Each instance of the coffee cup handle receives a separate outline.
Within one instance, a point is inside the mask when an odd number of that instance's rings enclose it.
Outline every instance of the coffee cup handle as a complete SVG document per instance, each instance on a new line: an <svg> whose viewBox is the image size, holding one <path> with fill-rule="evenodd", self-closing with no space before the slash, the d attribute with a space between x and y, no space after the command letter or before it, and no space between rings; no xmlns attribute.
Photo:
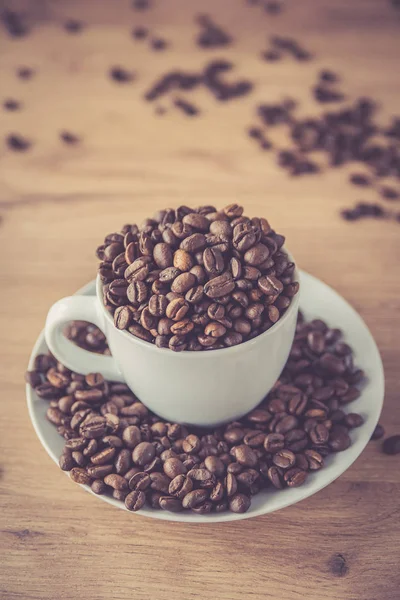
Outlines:
<svg viewBox="0 0 400 600"><path fill-rule="evenodd" d="M84 350L66 338L63 332L66 325L73 320L82 320L95 324L105 335L104 318L99 308L97 298L93 296L73 296L61 299L52 306L48 313L45 326L45 339L48 347L57 360L71 370L84 375L95 372L101 373L106 379L120 382L124 381L115 361L111 356L105 356Z"/></svg>

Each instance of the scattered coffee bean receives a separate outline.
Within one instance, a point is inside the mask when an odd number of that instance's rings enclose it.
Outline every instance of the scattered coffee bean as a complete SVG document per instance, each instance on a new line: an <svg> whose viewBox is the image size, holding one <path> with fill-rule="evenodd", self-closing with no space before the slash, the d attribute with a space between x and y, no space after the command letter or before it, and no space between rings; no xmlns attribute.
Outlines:
<svg viewBox="0 0 400 600"><path fill-rule="evenodd" d="M68 19L64 24L64 28L68 33L75 34L79 33L83 30L84 26L84 22L74 19Z"/></svg>
<svg viewBox="0 0 400 600"><path fill-rule="evenodd" d="M371 440L376 440L380 439L385 435L385 431L382 425L378 423L374 430L374 431L371 437Z"/></svg>
<svg viewBox="0 0 400 600"><path fill-rule="evenodd" d="M194 104L187 101L181 98L176 98L174 101L174 105L178 108L185 114L188 116L195 116L199 114L199 110Z"/></svg>
<svg viewBox="0 0 400 600"><path fill-rule="evenodd" d="M328 83L333 83L337 82L339 78L338 78L337 74L329 70L324 70L319 73L319 77L321 81Z"/></svg>
<svg viewBox="0 0 400 600"><path fill-rule="evenodd" d="M19 134L11 134L6 137L6 143L9 149L18 152L23 152L29 150L32 144L33 143Z"/></svg>
<svg viewBox="0 0 400 600"><path fill-rule="evenodd" d="M352 184L359 186L366 186L370 185L370 181L368 177L364 175L360 174L354 174L350 176L350 180Z"/></svg>
<svg viewBox="0 0 400 600"><path fill-rule="evenodd" d="M155 38L151 40L151 48L155 51L162 51L166 49L168 45L168 44L165 39L159 38Z"/></svg>
<svg viewBox="0 0 400 600"><path fill-rule="evenodd" d="M21 103L16 100L12 99L8 99L3 102L3 107L4 109L10 111L14 111L12 112L19 110L21 107Z"/></svg>
<svg viewBox="0 0 400 600"><path fill-rule="evenodd" d="M111 68L109 72L109 76L115 81L119 83L127 83L132 81L135 77L135 75L131 72L119 66L116 66Z"/></svg>
<svg viewBox="0 0 400 600"><path fill-rule="evenodd" d="M2 23L4 27L8 34L12 37L24 37L29 33L29 29L23 18L21 14L14 11L5 9L1 12L0 17Z"/></svg>
<svg viewBox="0 0 400 600"><path fill-rule="evenodd" d="M388 438L387 437L383 443L382 448L382 449L385 454L392 455L399 454L400 452L400 435L395 435Z"/></svg>
<svg viewBox="0 0 400 600"><path fill-rule="evenodd" d="M133 37L138 40L142 40L146 38L148 34L148 29L147 29L144 27L137 27L133 29L132 33L132 37Z"/></svg>
<svg viewBox="0 0 400 600"><path fill-rule="evenodd" d="M231 36L224 31L221 27L215 24L209 16L205 15L199 15L196 20L202 29L201 33L197 36L197 44L203 48L213 48L227 46L232 42Z"/></svg>
<svg viewBox="0 0 400 600"><path fill-rule="evenodd" d="M62 131L61 133L60 131L60 138L65 144L70 145L75 145L79 143L80 142L80 138L74 134L70 132L66 131Z"/></svg>
<svg viewBox="0 0 400 600"><path fill-rule="evenodd" d="M400 193L396 190L395 189L388 186L385 186L381 188L380 192L382 197L387 200L396 200L400 198Z"/></svg>
<svg viewBox="0 0 400 600"><path fill-rule="evenodd" d="M19 78L24 80L28 80L32 78L34 74L34 70L32 68L26 67L19 67L17 70L17 74Z"/></svg>

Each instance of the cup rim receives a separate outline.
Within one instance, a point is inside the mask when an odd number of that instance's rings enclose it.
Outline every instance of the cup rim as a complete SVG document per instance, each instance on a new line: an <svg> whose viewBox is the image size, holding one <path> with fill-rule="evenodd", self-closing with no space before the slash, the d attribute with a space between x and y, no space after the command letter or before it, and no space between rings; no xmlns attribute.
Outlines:
<svg viewBox="0 0 400 600"><path fill-rule="evenodd" d="M254 338L233 346L209 351L192 351L186 350L178 352L174 352L168 348L159 348L154 344L141 339L125 330L121 330L116 328L112 317L105 307L102 298L102 289L103 285L98 274L96 277L96 296L99 303L106 318L114 330L128 339L133 343L146 348L150 348L154 351L164 353L168 350L173 355L192 360L197 357L206 358L210 353L212 356L219 355L217 356L237 353L244 349L244 347L248 348L255 345L270 336L281 328L287 319L288 320L292 312L298 308L300 293L300 286L296 295L293 297L290 305L281 318L269 329ZM298 267L295 262L294 279L301 285ZM294 262L292 256L286 251L291 262Z"/></svg>

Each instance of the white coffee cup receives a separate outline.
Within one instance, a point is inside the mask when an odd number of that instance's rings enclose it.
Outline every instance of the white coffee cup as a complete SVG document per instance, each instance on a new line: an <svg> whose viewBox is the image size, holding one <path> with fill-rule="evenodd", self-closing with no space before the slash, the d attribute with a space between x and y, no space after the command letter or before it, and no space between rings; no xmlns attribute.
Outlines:
<svg viewBox="0 0 400 600"><path fill-rule="evenodd" d="M168 421L204 426L213 426L237 419L256 407L271 389L279 376L288 357L295 333L299 300L299 293L294 297L282 318L268 330L255 338L233 347L201 352L192 351L174 352L168 349L162 349L115 327L112 318L103 305L102 285L98 276L96 284L97 296L74 296L61 299L52 306L46 319L45 336L47 345L57 359L73 371L84 374L99 372L107 379L126 383L138 398L152 411ZM105 335L113 356L104 356L89 352L78 347L66 338L63 333L66 324L73 320L84 320L96 324ZM294 274L295 280L299 281L297 269Z"/></svg>

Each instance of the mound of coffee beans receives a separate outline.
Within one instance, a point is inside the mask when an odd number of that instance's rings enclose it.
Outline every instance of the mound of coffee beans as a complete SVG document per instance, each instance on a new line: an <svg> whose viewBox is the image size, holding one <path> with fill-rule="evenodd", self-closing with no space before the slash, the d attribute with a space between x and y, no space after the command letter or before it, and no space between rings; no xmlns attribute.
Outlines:
<svg viewBox="0 0 400 600"><path fill-rule="evenodd" d="M352 349L341 340L341 330L329 328L321 319L305 323L300 313L294 342L284 371L272 390L259 406L240 420L212 430L205 430L165 421L153 414L137 399L126 385L104 380L101 374L81 375L70 371L49 354L36 356L34 369L26 374L26 381L33 387L40 398L49 401L47 417L65 439L65 446L59 461L61 469L69 471L73 481L90 486L95 493L109 495L123 502L129 510L136 511L145 506L175 512L187 510L200 514L229 510L241 514L249 509L252 497L264 489L278 490L302 485L313 472L323 468L327 455L348 449L351 443L350 430L363 424L363 416L346 412L346 406L361 395L358 386L364 379L363 371L353 365ZM73 334L77 341L83 338L88 326L79 322L80 336ZM397 451L398 440L390 446L390 453Z"/></svg>
<svg viewBox="0 0 400 600"><path fill-rule="evenodd" d="M125 225L120 232L108 234L96 253L101 262L98 270L103 286L104 306L113 314L115 326L159 347L176 351L189 350L193 351L220 349L242 343L264 332L274 325L291 304L292 297L298 292L299 285L293 278L295 266L283 249L285 237L274 232L266 219L245 217L241 206L232 204L219 211L213 206L204 206L194 209L185 206L158 211L151 219L147 219L140 225Z"/></svg>

